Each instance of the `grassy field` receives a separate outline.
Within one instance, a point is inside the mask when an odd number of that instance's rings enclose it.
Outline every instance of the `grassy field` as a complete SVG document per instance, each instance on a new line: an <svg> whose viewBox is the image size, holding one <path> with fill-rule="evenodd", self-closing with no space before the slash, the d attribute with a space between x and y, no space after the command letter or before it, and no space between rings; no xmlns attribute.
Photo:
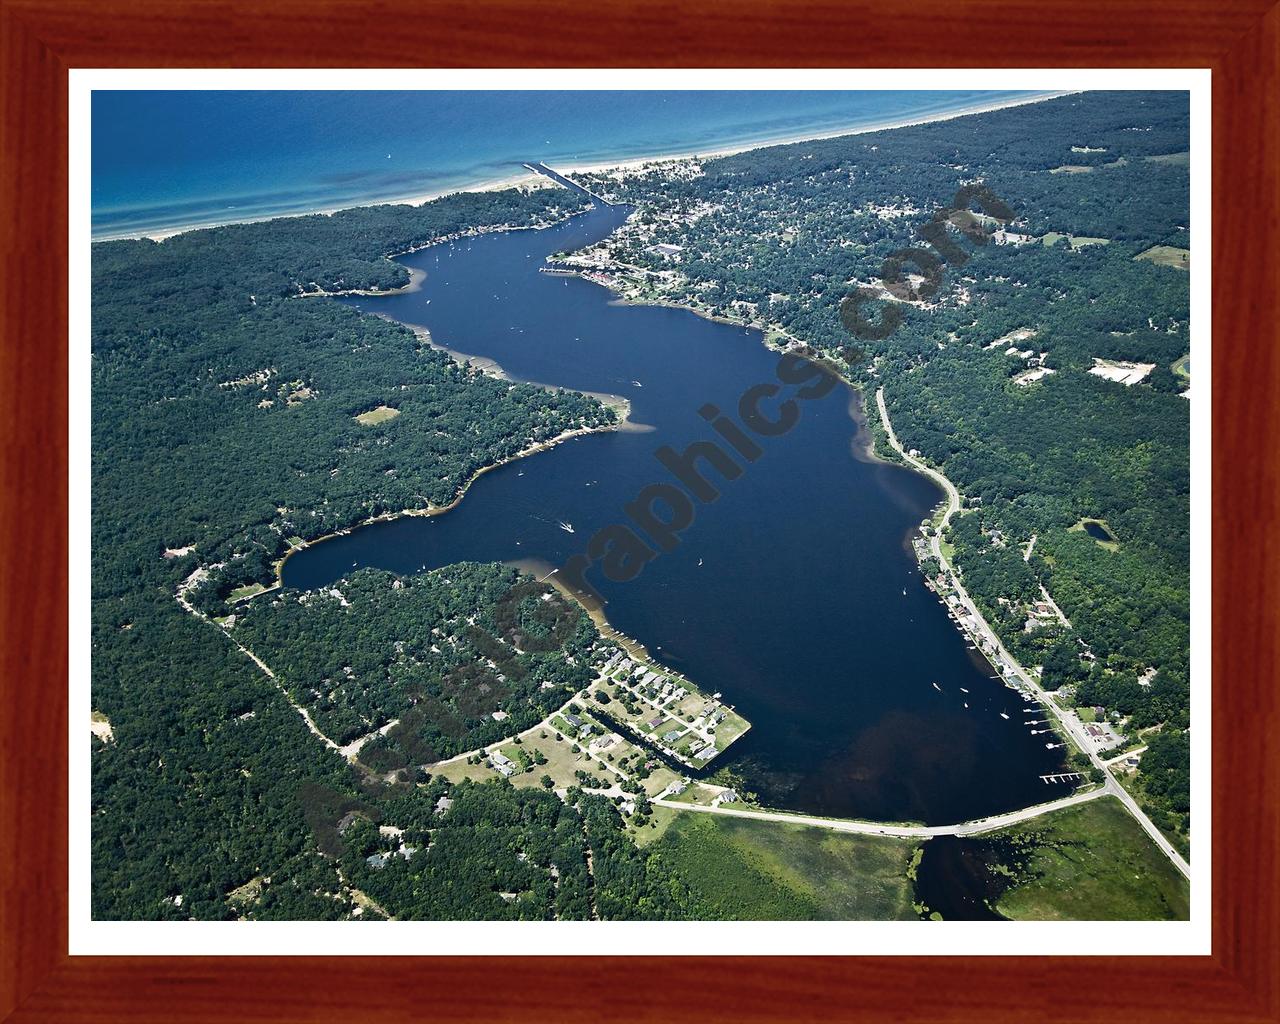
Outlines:
<svg viewBox="0 0 1280 1024"><path fill-rule="evenodd" d="M1061 239L1066 238L1072 249L1079 249L1085 246L1098 244L1105 245L1110 244L1110 240L1105 238L1086 236L1075 236L1051 231L1040 237L1042 242L1045 246L1051 246Z"/></svg>
<svg viewBox="0 0 1280 1024"><path fill-rule="evenodd" d="M1190 156L1189 152L1178 153L1149 156L1144 159L1149 162L1188 166Z"/></svg>
<svg viewBox="0 0 1280 1024"><path fill-rule="evenodd" d="M1050 170L1049 174L1082 174L1091 173L1094 168L1090 166L1080 165L1064 165Z"/></svg>
<svg viewBox="0 0 1280 1024"><path fill-rule="evenodd" d="M1026 868L1030 879L1017 883L999 898L996 910L1014 920L1185 920L1189 912L1189 885L1116 799L1106 797L1065 809L999 834L1016 838L1035 836L1037 845Z"/></svg>
<svg viewBox="0 0 1280 1024"><path fill-rule="evenodd" d="M673 812L674 818L653 846L698 895L699 916L729 920L797 920L801 919L880 920L915 919L909 872L915 841L837 833L819 828L690 812Z"/></svg>
<svg viewBox="0 0 1280 1024"><path fill-rule="evenodd" d="M394 419L402 415L398 409L382 405L374 409L358 415L354 418L363 426L374 426Z"/></svg>
<svg viewBox="0 0 1280 1024"><path fill-rule="evenodd" d="M228 598L228 602L235 602L253 597L275 587L269 588L259 583L253 583L235 589L231 592Z"/></svg>
<svg viewBox="0 0 1280 1024"><path fill-rule="evenodd" d="M1165 245L1156 245L1137 255L1135 259L1146 260L1161 265L1174 267L1178 269L1189 270L1190 266L1189 258L1190 254L1189 250Z"/></svg>
<svg viewBox="0 0 1280 1024"><path fill-rule="evenodd" d="M1189 368L1190 358L1190 354L1187 354L1175 361L1171 366L1172 372L1177 376L1183 379L1190 380L1190 372Z"/></svg>

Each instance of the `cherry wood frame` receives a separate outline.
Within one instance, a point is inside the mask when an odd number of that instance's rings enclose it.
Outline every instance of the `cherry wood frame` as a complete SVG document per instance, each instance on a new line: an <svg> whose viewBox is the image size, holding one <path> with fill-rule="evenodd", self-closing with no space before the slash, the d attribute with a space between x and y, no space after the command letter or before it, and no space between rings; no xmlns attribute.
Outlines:
<svg viewBox="0 0 1280 1024"><path fill-rule="evenodd" d="M1277 862L1277 623L1277 426L1280 169L1276 124L1280 98L1280 9L1269 0L913 0L738 0L733 5L622 1L510 0L470 5L429 0L401 7L375 0L105 0L0 0L3 106L0 128L0 323L0 419L0 1020L30 1021L522 1020L671 1020L691 1014L712 1020L1143 1021L1280 1021ZM431 66L956 67L1001 66L1211 67L1213 74L1214 443L1213 952L1205 958L775 958L763 963L709 958L70 958L67 953L67 69L74 67L427 67Z"/></svg>

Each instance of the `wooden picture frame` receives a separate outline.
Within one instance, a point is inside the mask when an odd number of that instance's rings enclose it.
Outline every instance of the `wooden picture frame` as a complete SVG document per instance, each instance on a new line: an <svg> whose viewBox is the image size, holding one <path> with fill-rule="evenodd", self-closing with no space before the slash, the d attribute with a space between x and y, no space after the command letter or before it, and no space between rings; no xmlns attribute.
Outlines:
<svg viewBox="0 0 1280 1024"><path fill-rule="evenodd" d="M0 638L0 1019L10 1021L556 1020L670 1020L692 1012L711 1020L1280 1021L1277 777L1277 619L1278 385L1276 225L1280 223L1280 8L1264 2L1191 2L1160 8L1106 2L854 4L744 0L730 8L612 2L592 6L507 0L475 6L427 4L399 10L361 1L162 3L155 0L0 0L0 41L5 77L0 211L5 248L0 359L4 450ZM1213 748L1213 952L1208 957L988 958L778 958L762 963L706 958L218 958L70 957L67 952L68 462L67 120L68 69L79 67L357 67L458 66L932 67L1001 65L1212 68L1214 197Z"/></svg>

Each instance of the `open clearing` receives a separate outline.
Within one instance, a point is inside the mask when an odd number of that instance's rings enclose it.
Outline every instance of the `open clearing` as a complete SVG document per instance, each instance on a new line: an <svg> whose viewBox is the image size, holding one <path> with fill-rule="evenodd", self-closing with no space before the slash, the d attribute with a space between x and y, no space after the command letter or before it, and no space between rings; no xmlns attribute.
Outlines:
<svg viewBox="0 0 1280 1024"><path fill-rule="evenodd" d="M814 827L679 812L652 848L666 859L693 890L710 918L726 920L893 920L915 919L908 870L917 841L905 839L841 834Z"/></svg>
<svg viewBox="0 0 1280 1024"><path fill-rule="evenodd" d="M1080 174L1091 173L1094 169L1093 167L1081 165L1063 165L1050 170L1049 174Z"/></svg>
<svg viewBox="0 0 1280 1024"><path fill-rule="evenodd" d="M1087 236L1077 236L1051 231L1040 237L1042 242L1045 246L1051 246L1063 238L1067 239L1072 249L1079 249L1089 245L1105 245L1110 244L1110 239Z"/></svg>
<svg viewBox="0 0 1280 1024"><path fill-rule="evenodd" d="M369 411L355 416L356 421L364 426L374 426L394 419L400 416L400 410L385 405L381 405Z"/></svg>
<svg viewBox="0 0 1280 1024"><path fill-rule="evenodd" d="M997 902L997 911L1014 920L1185 920L1189 913L1189 885L1116 799L1107 797L1061 810L1037 821L997 834L1014 838L1033 837L1037 845L1027 865L1028 879L1010 888Z"/></svg>
<svg viewBox="0 0 1280 1024"><path fill-rule="evenodd" d="M1108 360L1095 357L1094 361L1095 365L1086 372L1106 380L1129 386L1139 383L1155 369L1155 364L1151 364L1114 360Z"/></svg>
<svg viewBox="0 0 1280 1024"><path fill-rule="evenodd" d="M1189 166L1189 152L1181 152L1169 154L1149 156L1145 157L1146 162L1160 163L1184 166Z"/></svg>
<svg viewBox="0 0 1280 1024"><path fill-rule="evenodd" d="M1161 265L1168 266L1189 271L1190 265L1189 259L1190 255L1189 250L1165 245L1157 245L1137 255L1134 259L1145 260Z"/></svg>

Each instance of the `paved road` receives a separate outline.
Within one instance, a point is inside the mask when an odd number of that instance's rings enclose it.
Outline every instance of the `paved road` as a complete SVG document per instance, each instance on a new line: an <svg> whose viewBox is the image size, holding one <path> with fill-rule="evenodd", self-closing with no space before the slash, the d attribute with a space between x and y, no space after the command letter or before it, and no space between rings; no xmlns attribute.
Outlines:
<svg viewBox="0 0 1280 1024"><path fill-rule="evenodd" d="M716 807L702 806L660 798L652 801L656 805L672 809L813 826L841 832L902 837L962 836L979 834L1008 826L1061 809L1109 795L1107 789L1101 788L1076 794L1050 802L1003 814L953 825L933 826L909 826L808 816L786 812L729 807L722 804Z"/></svg>
<svg viewBox="0 0 1280 1024"><path fill-rule="evenodd" d="M960 506L959 492L943 474L906 452L891 426L882 388L877 390L876 396L880 417L891 445L909 464L940 484L947 494L947 508L940 526L930 538L931 551L952 578L958 600L978 625L979 633L1011 668L1018 679L1054 716L1061 727L1105 777L1104 791L1117 798L1182 874L1189 879L1190 871L1188 863L1140 808L1134 799L1114 777L1107 764L1099 756L1080 722L1072 716L1065 716L1039 683L1007 650L981 614L956 575L954 569L941 551L940 536Z"/></svg>

